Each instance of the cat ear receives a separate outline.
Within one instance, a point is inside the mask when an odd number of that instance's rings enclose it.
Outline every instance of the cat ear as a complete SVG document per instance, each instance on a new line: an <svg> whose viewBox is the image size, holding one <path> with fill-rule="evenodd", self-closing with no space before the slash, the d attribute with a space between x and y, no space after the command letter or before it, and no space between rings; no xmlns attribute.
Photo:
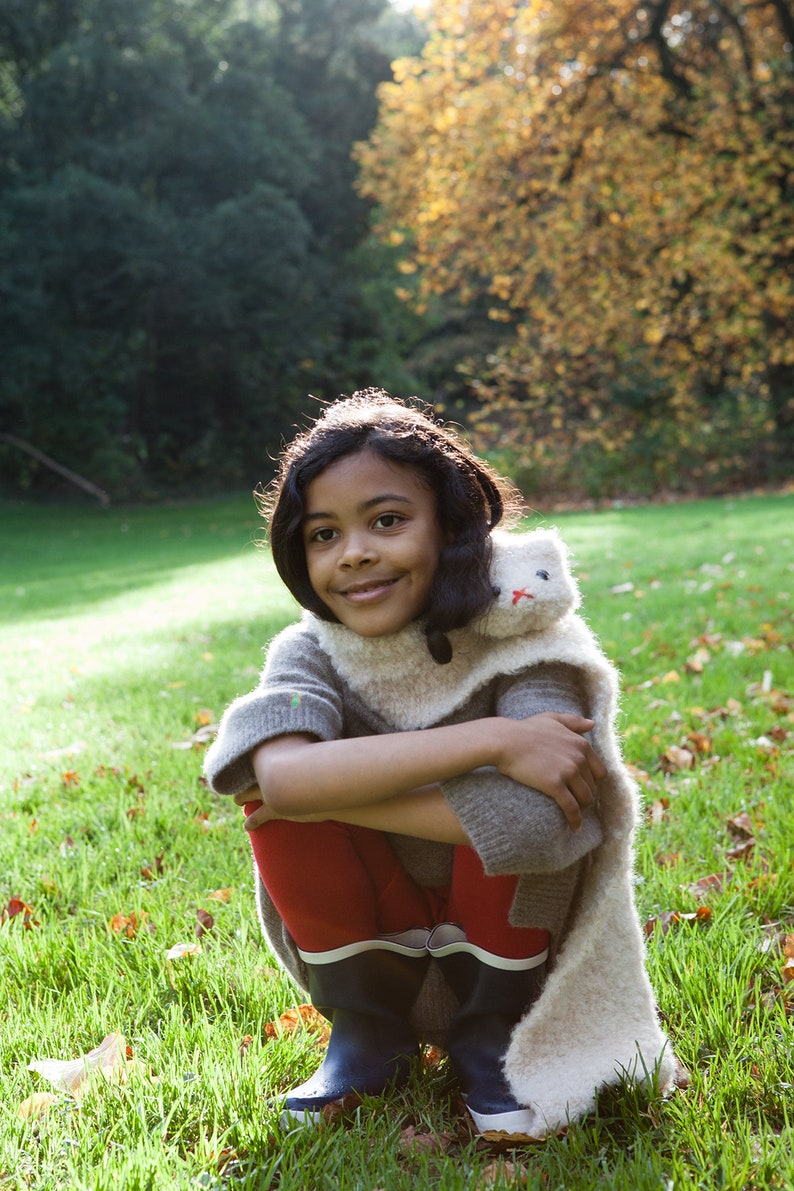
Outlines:
<svg viewBox="0 0 794 1191"><path fill-rule="evenodd" d="M477 626L477 631L485 637L506 638L543 630L580 605L579 591L569 567L567 548L555 530L543 529L524 534L513 534L497 530L492 533L493 552L490 572L495 594L493 604Z"/></svg>

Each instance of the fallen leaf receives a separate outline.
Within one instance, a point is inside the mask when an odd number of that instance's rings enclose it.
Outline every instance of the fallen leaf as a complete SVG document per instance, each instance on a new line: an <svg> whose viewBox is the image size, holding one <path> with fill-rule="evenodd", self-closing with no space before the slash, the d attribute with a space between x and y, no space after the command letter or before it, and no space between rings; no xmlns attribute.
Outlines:
<svg viewBox="0 0 794 1191"><path fill-rule="evenodd" d="M155 857L153 863L141 869L141 876L150 881L161 875L163 871L163 860L164 852Z"/></svg>
<svg viewBox="0 0 794 1191"><path fill-rule="evenodd" d="M675 865L680 861L680 853L660 853L655 858L655 862L658 867L663 868L673 867Z"/></svg>
<svg viewBox="0 0 794 1191"><path fill-rule="evenodd" d="M46 1092L38 1092L29 1097L20 1104L17 1111L18 1118L25 1120L37 1119L45 1115L53 1105L59 1102L60 1097L54 1093Z"/></svg>
<svg viewBox="0 0 794 1191"><path fill-rule="evenodd" d="M201 945L197 942L192 943L179 943L172 946L166 954L166 960L172 961L201 953Z"/></svg>
<svg viewBox="0 0 794 1191"><path fill-rule="evenodd" d="M695 653L688 658L685 664L685 668L688 673L692 673L699 674L703 672L704 666L711 660L711 655L708 649L701 647L695 651Z"/></svg>
<svg viewBox="0 0 794 1191"><path fill-rule="evenodd" d="M228 904L234 891L233 887L228 887L230 888L219 889L207 894L208 900L216 901Z"/></svg>
<svg viewBox="0 0 794 1191"><path fill-rule="evenodd" d="M197 938L201 939L206 934L210 932L214 929L214 918L209 912L199 908L196 914L197 919L195 927L195 931Z"/></svg>
<svg viewBox="0 0 794 1191"><path fill-rule="evenodd" d="M664 772L669 774L690 769L694 767L695 763L695 755L688 749L677 746L670 746L660 758L661 767Z"/></svg>
<svg viewBox="0 0 794 1191"><path fill-rule="evenodd" d="M202 726L193 733L187 741L171 741L172 748L186 751L205 744L211 741L217 733L218 729L218 723L210 723Z"/></svg>
<svg viewBox="0 0 794 1191"><path fill-rule="evenodd" d="M670 806L670 799L665 797L655 800L652 805L648 808L647 817L651 824L659 824L664 817Z"/></svg>
<svg viewBox="0 0 794 1191"><path fill-rule="evenodd" d="M450 1133L434 1133L427 1130L419 1131L414 1125L409 1125L401 1132L398 1144L399 1151L404 1154L434 1154L446 1152L454 1141L454 1135Z"/></svg>
<svg viewBox="0 0 794 1191"><path fill-rule="evenodd" d="M684 913L677 911L664 911L647 919L643 925L643 930L646 937L650 937L658 929L662 935L666 935L672 925L682 922L700 922L707 921L711 916L712 911L707 906L700 906L697 911L690 913Z"/></svg>
<svg viewBox="0 0 794 1191"><path fill-rule="evenodd" d="M87 1079L95 1074L124 1083L127 1078L126 1042L122 1034L112 1033L107 1035L99 1045L85 1055L73 1060L42 1059L28 1063L28 1069L42 1075L47 1081L60 1090L76 1095Z"/></svg>
<svg viewBox="0 0 794 1191"><path fill-rule="evenodd" d="M166 954L166 969L169 982L172 988L176 991L178 990L174 969L174 961L180 961L186 958L191 958L202 953L201 943L197 941L192 943L178 943L171 947Z"/></svg>
<svg viewBox="0 0 794 1191"><path fill-rule="evenodd" d="M70 771L65 771L61 776L63 785L68 788L76 788L80 786L80 774L76 771L72 770Z"/></svg>
<svg viewBox="0 0 794 1191"><path fill-rule="evenodd" d="M739 843L726 851L726 858L733 860L748 860L754 849L756 841L752 837Z"/></svg>
<svg viewBox="0 0 794 1191"><path fill-rule="evenodd" d="M711 752L713 747L713 742L711 737L703 733L693 731L687 736L687 740L693 752L696 753L706 754Z"/></svg>
<svg viewBox="0 0 794 1191"><path fill-rule="evenodd" d="M502 1158L498 1158L485 1167L477 1184L477 1188L490 1188L497 1184L502 1186L508 1183L512 1187L526 1186L528 1181L528 1171L520 1165Z"/></svg>
<svg viewBox="0 0 794 1191"><path fill-rule="evenodd" d="M361 1097L355 1091L346 1095L339 1101L332 1102L324 1106L321 1111L322 1122L329 1125L346 1116L357 1111L362 1105Z"/></svg>
<svg viewBox="0 0 794 1191"><path fill-rule="evenodd" d="M21 915L20 921L24 929L29 930L40 925L38 921L34 916L35 912L33 908L21 899L17 897L12 897L0 914L0 925Z"/></svg>
<svg viewBox="0 0 794 1191"><path fill-rule="evenodd" d="M108 921L108 926L112 933L119 935L123 935L130 939L134 939L139 931L142 929L147 918L148 914L144 911L139 917L135 911L132 911L129 916L119 913L115 915Z"/></svg>
<svg viewBox="0 0 794 1191"><path fill-rule="evenodd" d="M750 838L754 836L756 828L750 816L747 812L741 812L727 821L728 828L734 834L740 837L746 838Z"/></svg>
<svg viewBox="0 0 794 1191"><path fill-rule="evenodd" d="M674 922L684 921L689 922L701 922L706 921L711 917L712 913L711 909L706 906L700 906L695 912L689 913L684 913L676 912L673 917Z"/></svg>
<svg viewBox="0 0 794 1191"><path fill-rule="evenodd" d="M276 1022L270 1022L265 1025L265 1036L275 1038L284 1033L290 1034L303 1027L316 1036L321 1043L327 1044L331 1030L330 1023L313 1005L304 1003L284 1012Z"/></svg>
<svg viewBox="0 0 794 1191"><path fill-rule="evenodd" d="M685 886L684 888L695 897L699 899L706 897L710 892L720 892L731 879L732 875L730 871L726 872L711 874Z"/></svg>
<svg viewBox="0 0 794 1191"><path fill-rule="evenodd" d="M431 1045L427 1045L423 1048L422 1055L422 1066L427 1069L435 1068L439 1066L445 1057L445 1053L441 1048Z"/></svg>

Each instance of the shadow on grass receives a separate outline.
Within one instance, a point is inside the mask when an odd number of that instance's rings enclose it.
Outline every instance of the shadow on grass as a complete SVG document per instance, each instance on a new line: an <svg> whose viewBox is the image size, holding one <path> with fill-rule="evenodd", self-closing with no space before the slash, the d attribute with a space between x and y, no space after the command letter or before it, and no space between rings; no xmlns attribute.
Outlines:
<svg viewBox="0 0 794 1191"><path fill-rule="evenodd" d="M80 608L164 582L186 567L255 555L264 533L251 494L181 505L124 509L64 508L19 504L0 504L0 621L13 623L44 616L53 617L68 615Z"/></svg>

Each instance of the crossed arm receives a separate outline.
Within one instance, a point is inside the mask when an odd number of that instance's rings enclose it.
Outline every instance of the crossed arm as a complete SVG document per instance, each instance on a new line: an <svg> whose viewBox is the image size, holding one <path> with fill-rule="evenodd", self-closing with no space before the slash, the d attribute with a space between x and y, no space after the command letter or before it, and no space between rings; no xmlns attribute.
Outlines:
<svg viewBox="0 0 794 1191"><path fill-rule="evenodd" d="M585 736L594 722L577 715L547 712L521 720L497 716L416 731L324 741L302 734L277 736L254 749L251 758L258 785L234 796L239 805L262 801L244 821L248 831L276 818L299 821L332 819L447 843L470 843L468 838L439 784L483 767L492 767L520 784L542 792L557 803L573 831L580 829L582 812L593 803L598 782L606 776L606 769Z"/></svg>

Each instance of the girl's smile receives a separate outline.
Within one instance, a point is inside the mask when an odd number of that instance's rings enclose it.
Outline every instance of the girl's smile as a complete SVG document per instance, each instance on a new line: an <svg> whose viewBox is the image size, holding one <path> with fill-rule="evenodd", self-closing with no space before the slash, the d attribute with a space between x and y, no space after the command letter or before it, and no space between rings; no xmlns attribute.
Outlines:
<svg viewBox="0 0 794 1191"><path fill-rule="evenodd" d="M305 496L304 537L308 575L313 590L340 622L363 636L372 637L394 634L421 615L426 607L443 542L434 493L412 467L388 462L369 449L337 460L308 485Z"/></svg>

